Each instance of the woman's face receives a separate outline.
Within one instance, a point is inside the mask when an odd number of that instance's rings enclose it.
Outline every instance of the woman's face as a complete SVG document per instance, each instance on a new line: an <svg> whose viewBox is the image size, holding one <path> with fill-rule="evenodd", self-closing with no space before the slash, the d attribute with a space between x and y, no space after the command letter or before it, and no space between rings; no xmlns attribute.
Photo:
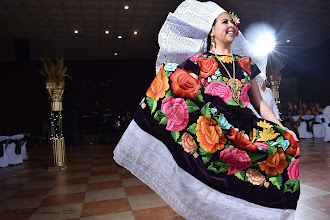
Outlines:
<svg viewBox="0 0 330 220"><path fill-rule="evenodd" d="M234 40L236 36L237 29L233 21L229 15L230 14L225 13L221 13L217 18L216 23L212 28L210 34L210 36L214 36L216 41L217 42L221 42L227 44L231 44Z"/></svg>

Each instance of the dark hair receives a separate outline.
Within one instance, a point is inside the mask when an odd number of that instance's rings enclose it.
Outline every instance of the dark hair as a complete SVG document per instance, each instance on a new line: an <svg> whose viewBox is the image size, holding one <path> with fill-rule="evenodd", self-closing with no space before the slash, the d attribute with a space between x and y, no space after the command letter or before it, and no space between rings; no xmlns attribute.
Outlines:
<svg viewBox="0 0 330 220"><path fill-rule="evenodd" d="M211 37L212 36L208 35L207 40L207 51L209 51L211 46ZM217 18L216 18L213 23L212 26L213 27L214 27L217 21Z"/></svg>

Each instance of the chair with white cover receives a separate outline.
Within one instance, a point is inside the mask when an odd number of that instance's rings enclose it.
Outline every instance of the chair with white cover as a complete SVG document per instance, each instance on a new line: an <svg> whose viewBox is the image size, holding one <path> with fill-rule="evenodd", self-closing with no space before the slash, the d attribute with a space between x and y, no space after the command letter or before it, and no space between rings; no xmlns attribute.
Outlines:
<svg viewBox="0 0 330 220"><path fill-rule="evenodd" d="M312 124L314 119L314 115L303 115L302 118L302 120L299 127L298 128L299 138L313 138L312 128Z"/></svg>
<svg viewBox="0 0 330 220"><path fill-rule="evenodd" d="M327 106L327 107L323 109L323 114L324 120L323 124L325 129L325 134L324 141L330 141L330 106Z"/></svg>
<svg viewBox="0 0 330 220"><path fill-rule="evenodd" d="M7 167L9 163L8 162L8 158L7 154L5 150L5 148L8 138L7 136L0 136L0 167Z"/></svg>
<svg viewBox="0 0 330 220"><path fill-rule="evenodd" d="M316 115L315 118L313 126L313 134L315 138L320 138L325 137L325 127L324 127L322 119L324 120L324 116L322 115Z"/></svg>
<svg viewBox="0 0 330 220"><path fill-rule="evenodd" d="M18 135L14 135L10 137L10 139L9 143L6 148L6 152L8 157L8 163L13 165L23 163L23 156L20 142L24 137L24 135L20 134Z"/></svg>
<svg viewBox="0 0 330 220"><path fill-rule="evenodd" d="M24 142L22 146L21 145L21 149L23 156L23 160L28 160L29 158L26 148L26 145L27 141L25 140L23 140Z"/></svg>

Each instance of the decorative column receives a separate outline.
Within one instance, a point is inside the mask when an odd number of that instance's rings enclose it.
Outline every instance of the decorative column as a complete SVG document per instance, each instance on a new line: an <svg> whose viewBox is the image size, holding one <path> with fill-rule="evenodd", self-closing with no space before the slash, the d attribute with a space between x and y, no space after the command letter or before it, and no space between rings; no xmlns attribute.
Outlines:
<svg viewBox="0 0 330 220"><path fill-rule="evenodd" d="M66 162L65 144L62 126L62 110L63 112L62 103L62 97L64 90L64 82L46 82L46 87L48 91L50 100L51 102L51 135L50 139L52 143L54 162L55 167L60 168L66 168L65 162Z"/></svg>
<svg viewBox="0 0 330 220"><path fill-rule="evenodd" d="M270 78L271 87L274 97L274 99L279 101L280 97L279 92L279 88L281 80L282 75L271 75Z"/></svg>

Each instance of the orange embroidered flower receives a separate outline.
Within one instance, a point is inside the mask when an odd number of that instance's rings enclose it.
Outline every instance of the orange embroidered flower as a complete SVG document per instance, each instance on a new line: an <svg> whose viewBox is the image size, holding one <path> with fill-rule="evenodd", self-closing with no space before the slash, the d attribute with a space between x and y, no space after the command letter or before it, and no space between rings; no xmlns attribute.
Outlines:
<svg viewBox="0 0 330 220"><path fill-rule="evenodd" d="M200 116L197 122L196 133L197 137L197 141L199 142L201 147L207 152L209 152L213 153L224 148L224 144L227 142L224 135L222 134L222 130L215 120L212 119L204 116Z"/></svg>
<svg viewBox="0 0 330 220"><path fill-rule="evenodd" d="M229 79L225 77L223 77L223 80L226 82L228 82Z"/></svg>
<svg viewBox="0 0 330 220"><path fill-rule="evenodd" d="M300 151L299 142L295 141L291 134L289 132L285 131L285 139L286 139L290 142L290 146L285 152L285 153L290 155L292 156L296 156L300 155Z"/></svg>
<svg viewBox="0 0 330 220"><path fill-rule="evenodd" d="M229 85L230 87L234 80L235 80L239 87L240 89L242 86L241 82L237 79L230 79L227 83L228 87Z"/></svg>
<svg viewBox="0 0 330 220"><path fill-rule="evenodd" d="M243 150L248 150L246 151L252 152L256 150L258 148L253 143L242 135L236 130L232 127L231 126L229 133L227 133L227 136L230 141L234 144L234 146Z"/></svg>
<svg viewBox="0 0 330 220"><path fill-rule="evenodd" d="M233 58L228 56L221 56L220 59L222 62L227 63L232 63L233 62Z"/></svg>
<svg viewBox="0 0 330 220"><path fill-rule="evenodd" d="M254 185L259 185L263 183L265 179L265 176L264 176L253 170L249 168L246 173L246 177L247 176L249 181Z"/></svg>
<svg viewBox="0 0 330 220"><path fill-rule="evenodd" d="M241 67L245 72L247 72L248 75L251 76L251 61L249 57L243 57L239 59L237 59L237 61Z"/></svg>
<svg viewBox="0 0 330 220"><path fill-rule="evenodd" d="M163 66L162 65L157 75L154 79L147 91L146 95L152 99L153 100L157 100L157 101L165 96L165 92L169 89L169 82L168 84L169 79L165 76L165 72L163 68Z"/></svg>
<svg viewBox="0 0 330 220"><path fill-rule="evenodd" d="M188 133L184 133L182 137L182 146L187 153L189 153L197 149L198 148L194 142L192 138Z"/></svg>
<svg viewBox="0 0 330 220"><path fill-rule="evenodd" d="M261 170L266 172L266 174L270 174L274 176L278 174L282 174L284 169L285 168L289 165L288 164L286 160L286 157L282 149L281 148L279 149L264 161L262 162L258 162L259 166Z"/></svg>
<svg viewBox="0 0 330 220"><path fill-rule="evenodd" d="M171 82L172 80L171 86L173 90L173 92L181 97L183 97L192 98L196 96L199 90L202 86L200 81L199 80L194 78L192 74L190 74L184 69L177 68L175 72L170 76Z"/></svg>
<svg viewBox="0 0 330 220"><path fill-rule="evenodd" d="M213 75L214 73L218 68L218 63L215 58L210 57L206 58L202 56L197 59L197 62L200 69L200 74L203 78L207 78L209 76Z"/></svg>

